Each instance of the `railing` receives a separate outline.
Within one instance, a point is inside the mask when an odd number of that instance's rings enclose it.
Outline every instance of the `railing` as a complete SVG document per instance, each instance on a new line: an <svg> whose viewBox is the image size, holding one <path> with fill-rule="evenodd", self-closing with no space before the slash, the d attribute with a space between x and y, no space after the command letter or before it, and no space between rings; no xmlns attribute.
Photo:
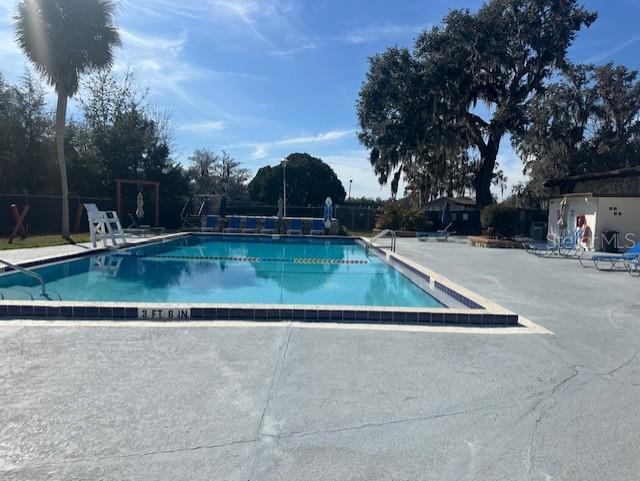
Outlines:
<svg viewBox="0 0 640 481"><path fill-rule="evenodd" d="M388 229L384 229L368 241L365 246L366 250L367 250L378 240L386 236L391 237L391 244L390 248L392 252L396 252L396 234L394 230Z"/></svg>
<svg viewBox="0 0 640 481"><path fill-rule="evenodd" d="M201 218L206 205L207 205L207 201L205 200L203 200L198 211L198 217Z"/></svg>
<svg viewBox="0 0 640 481"><path fill-rule="evenodd" d="M187 219L187 213L186 215L187 209L190 203L190 199L188 199L185 203L180 214L180 218L182 223L185 224Z"/></svg>
<svg viewBox="0 0 640 481"><path fill-rule="evenodd" d="M42 276L38 274L20 266L12 264L4 260L0 259L0 263L13 269L21 272L28 276L38 280L41 286L41 294L43 298L48 298L46 291L45 281Z"/></svg>

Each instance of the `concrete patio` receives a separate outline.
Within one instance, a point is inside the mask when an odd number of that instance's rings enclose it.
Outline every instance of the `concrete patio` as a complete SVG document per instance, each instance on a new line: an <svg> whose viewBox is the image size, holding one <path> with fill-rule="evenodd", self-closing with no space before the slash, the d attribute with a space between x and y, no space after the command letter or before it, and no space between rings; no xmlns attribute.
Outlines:
<svg viewBox="0 0 640 481"><path fill-rule="evenodd" d="M580 267L575 260L533 258L522 251L471 248L460 242L443 243L398 239L398 252L553 331L553 335L510 335L430 332L402 327L375 330L350 326L303 327L290 325L218 324L147 325L5 322L0 327L0 480L82 479L101 480L395 480L636 480L640 471L640 282L625 273L602 273Z"/></svg>

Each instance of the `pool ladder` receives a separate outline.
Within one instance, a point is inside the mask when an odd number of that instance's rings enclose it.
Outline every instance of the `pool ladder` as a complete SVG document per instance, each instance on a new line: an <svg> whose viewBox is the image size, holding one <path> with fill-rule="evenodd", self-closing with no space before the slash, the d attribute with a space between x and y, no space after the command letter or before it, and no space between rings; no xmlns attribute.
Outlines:
<svg viewBox="0 0 640 481"><path fill-rule="evenodd" d="M366 243L365 248L368 251L371 246L378 240L382 238L387 236L391 237L391 244L390 248L391 252L396 252L396 234L394 230L388 229L384 229L373 237Z"/></svg>
<svg viewBox="0 0 640 481"><path fill-rule="evenodd" d="M35 279L40 283L41 287L41 296L45 298L45 299L49 299L46 289L46 285L43 277L39 274L31 271L25 268L8 262L0 258L0 263L14 270L20 271L26 275ZM3 300L5 298L0 292L0 296ZM33 301L33 296L29 293L29 294ZM57 294L56 294L59 298L61 297Z"/></svg>

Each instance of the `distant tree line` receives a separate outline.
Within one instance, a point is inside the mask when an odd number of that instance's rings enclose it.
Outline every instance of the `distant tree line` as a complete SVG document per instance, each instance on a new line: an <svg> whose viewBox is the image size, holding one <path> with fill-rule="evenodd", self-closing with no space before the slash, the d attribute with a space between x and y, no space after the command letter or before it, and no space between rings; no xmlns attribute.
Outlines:
<svg viewBox="0 0 640 481"><path fill-rule="evenodd" d="M146 93L136 87L131 73L119 78L112 73L102 72L88 77L83 83L82 93L77 97L81 116L68 120L64 141L70 193L83 196L113 197L115 178L155 180L161 182L163 199L168 200L189 194L189 179L187 174L171 156L172 127L167 112L153 109L146 99ZM44 88L39 80L26 71L18 85L10 85L0 76L0 164L2 171L0 178L0 192L28 192L32 194L60 194L60 186L55 149L54 113L46 106Z"/></svg>
<svg viewBox="0 0 640 481"><path fill-rule="evenodd" d="M531 176L531 186L518 186L519 191L528 189L539 195L547 177L640 164L640 96L636 72L621 66L572 65L567 58L567 51L579 30L592 24L598 15L579 6L575 0L491 0L474 13L467 10L452 10L439 25L425 31L417 37L413 49L393 47L371 57L368 73L359 93L357 108L360 141L370 152L370 161L381 184L390 183L393 192L397 191L401 177L405 181L408 195L419 202L439 196L475 192L477 204L482 207L492 202L491 185L504 189L506 179L497 164L501 140L508 135L524 162L524 172Z"/></svg>

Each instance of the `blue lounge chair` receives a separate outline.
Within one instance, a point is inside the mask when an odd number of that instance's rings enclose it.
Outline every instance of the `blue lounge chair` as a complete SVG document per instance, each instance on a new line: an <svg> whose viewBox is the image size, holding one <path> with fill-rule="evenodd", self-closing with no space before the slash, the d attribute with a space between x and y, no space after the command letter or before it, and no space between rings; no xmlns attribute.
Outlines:
<svg viewBox="0 0 640 481"><path fill-rule="evenodd" d="M270 234L271 234L275 233L276 229L276 219L274 218L265 218L263 226L260 230L261 233Z"/></svg>
<svg viewBox="0 0 640 481"><path fill-rule="evenodd" d="M204 224L201 228L201 231L215 232L219 231L220 225L219 218L220 217L211 215L207 215L204 220L205 220Z"/></svg>
<svg viewBox="0 0 640 481"><path fill-rule="evenodd" d="M416 236L419 241L426 241L430 239L434 239L441 242L447 242L450 234L454 234L454 232L451 232L450 229L454 223L450 223L445 227L437 231L433 232L416 232Z"/></svg>
<svg viewBox="0 0 640 481"><path fill-rule="evenodd" d="M324 235L325 229L325 227L323 219L313 219L311 229L310 231L310 235Z"/></svg>
<svg viewBox="0 0 640 481"><path fill-rule="evenodd" d="M639 257L635 257L634 259L624 261L625 266L629 274L633 276L639 276L640 278L640 255Z"/></svg>
<svg viewBox="0 0 640 481"><path fill-rule="evenodd" d="M579 258L587 251L580 243L583 233L583 228L577 228L573 233L562 238L557 241L546 243L524 243L523 246L528 253L542 257L554 257Z"/></svg>
<svg viewBox="0 0 640 481"><path fill-rule="evenodd" d="M228 225L224 230L225 233L235 233L240 232L241 226L241 219L238 217L231 217L229 221Z"/></svg>
<svg viewBox="0 0 640 481"><path fill-rule="evenodd" d="M637 243L622 254L596 254L587 258L579 257L580 264L584 267L588 267L584 264L587 262L592 262L594 266L597 270L608 270L606 271L616 270L616 266L620 264L624 265L626 270L629 271L630 267L634 267L632 264L637 261L638 257L640 257L640 243ZM609 265L606 267L601 267L600 263Z"/></svg>
<svg viewBox="0 0 640 481"><path fill-rule="evenodd" d="M301 235L302 233L302 220L300 219L292 219L290 223L289 229L287 230L287 234Z"/></svg>
<svg viewBox="0 0 640 481"><path fill-rule="evenodd" d="M242 230L243 233L257 233L257 219L254 217L248 217L245 222L245 226Z"/></svg>

